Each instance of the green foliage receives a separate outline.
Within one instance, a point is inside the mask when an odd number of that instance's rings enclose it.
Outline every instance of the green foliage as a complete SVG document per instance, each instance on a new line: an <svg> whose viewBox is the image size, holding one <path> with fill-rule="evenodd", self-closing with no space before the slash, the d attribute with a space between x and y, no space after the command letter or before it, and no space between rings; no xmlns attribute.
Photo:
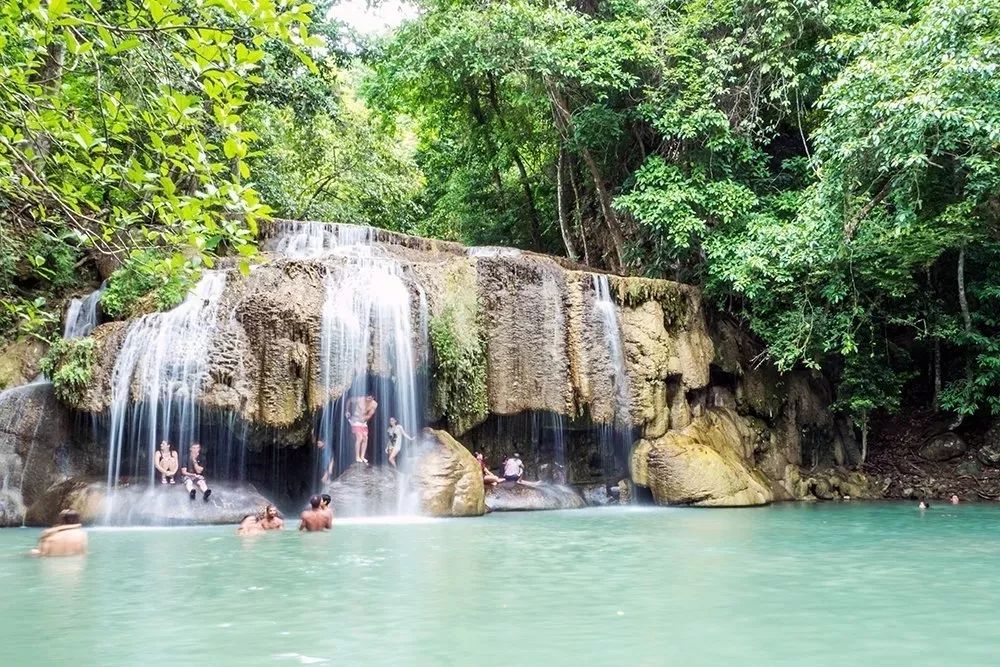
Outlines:
<svg viewBox="0 0 1000 667"><path fill-rule="evenodd" d="M306 32L311 6L300 2L151 0L145 3L94 3L83 0L11 0L0 7L0 207L6 212L0 223L0 237L17 259L0 263L0 274L17 278L0 289L3 304L23 303L37 289L32 273L57 291L73 280L68 268L82 249L92 254L120 254L127 249L159 248L182 257L192 268L212 264L215 254L232 248L252 256L258 220L269 212L251 185L248 157L257 135L245 129L242 116L252 88L263 82L258 73L267 55L263 46L279 44L306 69L315 67L306 51L325 44Z"/></svg>
<svg viewBox="0 0 1000 667"><path fill-rule="evenodd" d="M55 394L62 400L72 403L78 402L86 391L92 379L93 372L95 341L90 337L75 339L57 339L51 346L47 354L42 360L40 365L42 372L52 381Z"/></svg>
<svg viewBox="0 0 1000 667"><path fill-rule="evenodd" d="M434 401L436 409L447 418L451 431L460 434L482 421L488 413L486 351L484 341L480 338L476 324L476 314L465 305L447 305L440 314L432 317L429 323L430 342L433 352Z"/></svg>
<svg viewBox="0 0 1000 667"><path fill-rule="evenodd" d="M101 296L101 308L108 316L114 318L125 318L153 310L167 310L179 304L185 297L194 281L193 276L182 263L175 263L156 252L137 251L131 255L122 267L115 271L109 279Z"/></svg>

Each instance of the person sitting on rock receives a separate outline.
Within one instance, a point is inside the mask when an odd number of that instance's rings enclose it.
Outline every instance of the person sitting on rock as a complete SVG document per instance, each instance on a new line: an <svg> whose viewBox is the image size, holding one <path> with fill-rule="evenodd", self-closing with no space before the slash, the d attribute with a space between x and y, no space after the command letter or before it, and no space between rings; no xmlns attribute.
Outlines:
<svg viewBox="0 0 1000 667"><path fill-rule="evenodd" d="M204 501L207 503L212 492L207 486L205 478L203 474L204 468L200 460L201 452L201 445L198 443L192 443L189 455L188 466L181 468L181 474L183 478L185 487L189 494L190 499L194 500L196 496L196 488L202 491Z"/></svg>
<svg viewBox="0 0 1000 667"><path fill-rule="evenodd" d="M505 480L496 475L490 470L486 464L482 452L475 452L475 457L481 468L484 483L493 486Z"/></svg>
<svg viewBox="0 0 1000 667"><path fill-rule="evenodd" d="M389 443L386 449L388 456L388 461L391 466L396 467L396 458L402 447L402 439L406 438L413 442L414 437L409 435L395 417L390 417L389 422L388 433Z"/></svg>
<svg viewBox="0 0 1000 667"><path fill-rule="evenodd" d="M174 484L179 465L179 461L177 452L172 450L170 444L165 440L160 443L158 451L155 454L154 464L156 469L161 473L161 484Z"/></svg>
<svg viewBox="0 0 1000 667"><path fill-rule="evenodd" d="M45 557L83 555L87 554L88 541L87 534L83 529L79 514L74 509L63 509L59 515L59 523L55 526L44 531L40 535L37 547L30 554Z"/></svg>
<svg viewBox="0 0 1000 667"><path fill-rule="evenodd" d="M322 498L317 495L313 495L310 499L310 507L301 513L299 531L317 532L332 528L332 517L327 511L321 508Z"/></svg>
<svg viewBox="0 0 1000 667"><path fill-rule="evenodd" d="M515 452L512 456L507 458L504 463L503 469L505 481L514 482L520 482L524 473L524 465L520 458L518 453Z"/></svg>

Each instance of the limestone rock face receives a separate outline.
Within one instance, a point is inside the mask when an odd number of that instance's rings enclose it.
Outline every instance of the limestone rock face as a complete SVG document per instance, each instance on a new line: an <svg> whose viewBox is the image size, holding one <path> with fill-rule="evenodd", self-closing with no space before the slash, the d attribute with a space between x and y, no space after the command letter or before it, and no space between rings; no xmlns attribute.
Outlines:
<svg viewBox="0 0 1000 667"><path fill-rule="evenodd" d="M584 499L572 487L543 483L530 484L505 482L489 488L486 493L486 506L492 511L515 511L576 509L586 506Z"/></svg>
<svg viewBox="0 0 1000 667"><path fill-rule="evenodd" d="M85 524L140 525L193 525L237 523L246 515L271 502L250 485L211 482L212 494L208 502L204 502L200 491L194 501L190 499L182 484L168 485L154 484L119 487L109 505L106 483L71 479L52 487L28 509L25 521L30 525L53 525L62 509L71 508L77 510Z"/></svg>
<svg viewBox="0 0 1000 667"><path fill-rule="evenodd" d="M23 521L25 509L41 496L50 485L76 470L85 468L82 450L73 451L70 447L71 420L67 410L56 399L48 382L39 382L0 392L0 526L19 526Z"/></svg>
<svg viewBox="0 0 1000 667"><path fill-rule="evenodd" d="M427 516L446 517L478 516L485 513L484 490L481 470L477 461L470 452L447 433L428 429L422 444L417 451L413 472L413 483L418 491L421 513Z"/></svg>
<svg viewBox="0 0 1000 667"><path fill-rule="evenodd" d="M678 504L702 506L742 506L766 504L776 499L775 489L762 472L753 466L750 459L754 446L755 435L745 420L733 411L725 408L712 408L680 431L670 431L658 439L640 441L632 456L632 476L637 485L649 488L657 505Z"/></svg>
<svg viewBox="0 0 1000 667"><path fill-rule="evenodd" d="M606 276L621 331L625 381L631 390L628 405L616 406L615 370L609 358L607 336L596 309L595 274L556 258L508 249L472 248L369 229L370 255L394 262L410 296L415 363L437 377L435 341L422 332L456 304L466 305L452 323L457 338L485 350L480 365L485 375L483 406L450 405L447 397L431 417L445 419L449 431L458 436L490 416L543 410L573 419L584 415L595 423L622 422L656 436L685 420L684 392L706 387L713 350L697 289L663 280ZM360 373L393 376L392 361L373 354L367 359L336 359L329 368L322 361L323 306L329 282L358 269L343 253L333 252L309 259L285 257L265 242L266 260L246 276L220 262L218 269L226 272L226 285L201 380L199 402L203 407L235 414L252 428L276 428L292 440L308 433L312 412L343 395ZM73 408L100 414L110 407L112 372L129 323L113 322L95 328L94 384ZM143 388L133 381L131 400L142 400ZM474 372L458 380L475 381Z"/></svg>
<svg viewBox="0 0 1000 667"><path fill-rule="evenodd" d="M964 454L967 448L965 442L955 433L948 432L932 437L921 446L918 451L918 455L925 460L938 462L952 459Z"/></svg>

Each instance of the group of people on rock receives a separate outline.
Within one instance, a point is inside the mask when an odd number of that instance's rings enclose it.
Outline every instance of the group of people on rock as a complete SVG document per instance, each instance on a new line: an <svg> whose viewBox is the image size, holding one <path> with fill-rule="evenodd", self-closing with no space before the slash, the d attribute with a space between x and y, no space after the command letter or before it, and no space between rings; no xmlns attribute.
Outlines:
<svg viewBox="0 0 1000 667"><path fill-rule="evenodd" d="M518 452L516 452L509 456L505 457L501 465L502 476L494 474L487 464L482 453L483 452L476 451L475 456L481 468L484 484L490 486L495 486L500 483L505 482L517 482L526 483L523 479L525 468Z"/></svg>
<svg viewBox="0 0 1000 667"><path fill-rule="evenodd" d="M368 464L367 453L369 442L369 431L368 422L373 418L378 407L378 403L373 395L369 394L347 400L345 416L350 425L351 432L354 438L355 454L355 462ZM390 417L387 431L388 439L388 444L385 451L388 456L388 461L391 466L396 467L396 458L401 451L404 438L413 441L414 437L407 433L403 427L395 417ZM332 476L332 463L330 463L331 470L324 475L328 478ZM326 445L319 440L316 447L322 448Z"/></svg>
<svg viewBox="0 0 1000 667"><path fill-rule="evenodd" d="M208 502L212 492L208 487L204 474L205 468L202 462L202 446L198 443L193 443L190 447L187 464L179 468L179 457L177 452L172 449L170 443L164 439L160 444L154 456L154 467L160 474L162 484L175 484L175 479L179 471L182 480L191 500L195 500L198 490L202 491L204 501Z"/></svg>

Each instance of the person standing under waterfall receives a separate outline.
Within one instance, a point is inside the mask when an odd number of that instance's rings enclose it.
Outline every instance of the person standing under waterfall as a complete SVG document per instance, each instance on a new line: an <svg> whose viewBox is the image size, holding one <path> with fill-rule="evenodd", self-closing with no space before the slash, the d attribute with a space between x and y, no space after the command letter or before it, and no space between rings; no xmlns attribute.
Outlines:
<svg viewBox="0 0 1000 667"><path fill-rule="evenodd" d="M321 439L316 439L316 447L321 471L321 484L327 484L333 479L334 475L335 462L331 451L326 445L325 441Z"/></svg>
<svg viewBox="0 0 1000 667"><path fill-rule="evenodd" d="M154 466L161 474L161 484L174 484L176 475L179 467L179 461L177 452L173 451L168 442L165 440L160 443L159 448L155 455Z"/></svg>
<svg viewBox="0 0 1000 667"><path fill-rule="evenodd" d="M212 492L207 486L205 478L203 474L204 468L200 460L201 453L201 445L198 443L193 443L190 449L188 462L188 466L182 467L181 472L185 487L189 494L190 499L194 500L196 496L196 488L202 491L204 501L207 503Z"/></svg>
<svg viewBox="0 0 1000 667"><path fill-rule="evenodd" d="M367 455L369 430L368 423L373 417L378 405L373 395L368 394L363 397L358 397L348 404L347 416L355 439L355 451L356 455L355 462L368 464Z"/></svg>
<svg viewBox="0 0 1000 667"><path fill-rule="evenodd" d="M386 449L388 456L388 461L391 466L396 467L396 458L400 451L402 446L402 439L406 438L413 442L415 438L407 433L395 417L390 417L388 431L389 443Z"/></svg>

